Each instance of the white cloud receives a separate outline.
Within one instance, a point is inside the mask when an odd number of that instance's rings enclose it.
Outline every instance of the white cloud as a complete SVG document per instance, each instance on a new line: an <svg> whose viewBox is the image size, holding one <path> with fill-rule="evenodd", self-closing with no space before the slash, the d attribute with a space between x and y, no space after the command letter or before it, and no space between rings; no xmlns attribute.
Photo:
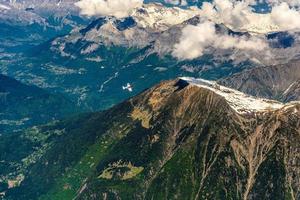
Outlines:
<svg viewBox="0 0 300 200"><path fill-rule="evenodd" d="M142 6L143 2L143 0L81 0L75 3L75 5L79 7L82 15L91 16L114 16L118 18L128 17L126 16L130 15L131 11L136 8Z"/></svg>
<svg viewBox="0 0 300 200"><path fill-rule="evenodd" d="M199 26L187 25L182 31L182 35L179 43L175 44L174 49L172 55L178 58L179 59L191 59L196 58L202 55L203 55L205 47L211 45L214 38L215 32L214 24L210 22L206 22L198 25Z"/></svg>
<svg viewBox="0 0 300 200"><path fill-rule="evenodd" d="M236 30L246 30L261 33L265 33L275 31L288 31L298 29L300 29L300 13L297 6L300 6L300 0L290 0L285 2L280 0L268 0L268 2L272 7L271 13L261 14L255 13L251 5L257 4L257 1L251 0L243 0L239 1L233 0L215 0L210 3L207 2L203 3L201 10L202 14L201 15L218 23L223 23L232 28Z"/></svg>
<svg viewBox="0 0 300 200"><path fill-rule="evenodd" d="M287 3L284 2L279 5L273 7L270 15L273 22L277 25L283 30L289 30L300 29L300 12L295 9L296 8L291 8L288 3Z"/></svg>
<svg viewBox="0 0 300 200"><path fill-rule="evenodd" d="M268 47L267 43L263 40L259 38L254 37L250 37L226 35L222 35L217 33L215 27L215 23L208 21L206 21L201 23L196 26L188 25L183 29L181 37L179 43L174 45L174 49L172 53L173 56L179 59L193 59L201 56L205 54L205 50L210 47L217 49L235 49L249 51L261 51Z"/></svg>
<svg viewBox="0 0 300 200"><path fill-rule="evenodd" d="M203 5L201 9L202 13L202 16L204 16L217 22L218 23L223 23L232 27L238 29L242 27L246 24L249 24L249 17L253 12L251 7L249 6L254 3L251 1L244 1L224 0L215 0L211 3L207 2L203 3Z"/></svg>

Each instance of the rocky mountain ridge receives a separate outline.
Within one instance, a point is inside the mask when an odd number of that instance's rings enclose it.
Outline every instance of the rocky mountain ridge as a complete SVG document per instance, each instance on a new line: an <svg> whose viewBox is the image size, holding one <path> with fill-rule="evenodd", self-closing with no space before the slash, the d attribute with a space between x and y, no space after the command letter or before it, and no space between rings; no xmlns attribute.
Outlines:
<svg viewBox="0 0 300 200"><path fill-rule="evenodd" d="M4 198L13 199L27 198L34 199L182 199L239 199L243 200L266 199L298 199L300 194L299 148L300 140L300 104L296 102L284 105L272 101L266 102L273 106L246 112L237 110L228 94L240 98L253 98L225 88L214 83L190 78L183 78L163 82L145 91L139 95L104 112L84 115L80 117L42 127L36 127L21 134L24 147L29 145L27 151L17 148L0 155L0 159L9 165L1 175ZM1 137L0 150L8 148L8 140L13 147L20 138ZM31 144L37 148L31 149ZM7 187L4 183L11 183ZM2 171L4 166L0 164Z"/></svg>
<svg viewBox="0 0 300 200"><path fill-rule="evenodd" d="M220 84L236 89L254 96L274 99L279 100L283 102L296 101L300 100L299 90L300 70L300 65L299 61L292 61L285 64L279 65L275 65L264 67L260 67L244 71L218 81Z"/></svg>
<svg viewBox="0 0 300 200"><path fill-rule="evenodd" d="M117 19L113 17L102 17L91 23L96 26L91 26L87 29L84 29L84 35L82 31L75 31L69 35L55 39L52 44L52 50L58 52L67 57L71 55L68 51L66 47L85 43L85 49L83 49L83 55L93 53L103 45L108 46L121 46L129 48L144 48L148 46L153 46L149 53L157 53L161 56L171 55L174 48L174 45L180 41L182 34L182 30L188 25L196 26L200 23L207 20L207 17L203 14L201 9L194 7L190 7L186 9L175 7L166 7L158 3L143 4L143 6L132 11L131 15L123 19ZM268 49L268 55L262 56L256 51L251 51L251 49L243 49L243 51L235 48L227 48L226 51L216 48L207 48L205 54L214 54L215 57L233 54L230 58L238 60L248 60L258 65L269 65L276 62L281 63L293 58L298 58L299 49L297 48L299 41L297 37L298 33L294 31L293 35L277 30L263 32L252 35L253 31L251 29L252 25L248 28L235 28L219 20L213 18L208 20L215 23L217 27L223 27L221 30L217 28L218 35L229 35L244 39L254 38L263 40L272 47L278 47ZM286 41L280 41L279 36L285 34L290 37L291 44L287 48L281 43ZM268 56L272 57L271 63ZM267 15L265 14L257 14L260 15ZM120 23L122 27L120 30Z"/></svg>

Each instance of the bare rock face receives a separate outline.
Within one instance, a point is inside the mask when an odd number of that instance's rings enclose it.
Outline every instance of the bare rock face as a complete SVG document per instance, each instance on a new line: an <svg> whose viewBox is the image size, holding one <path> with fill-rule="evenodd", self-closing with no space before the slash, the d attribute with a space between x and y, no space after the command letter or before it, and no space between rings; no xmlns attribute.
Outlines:
<svg viewBox="0 0 300 200"><path fill-rule="evenodd" d="M5 168L6 173L1 173L2 180L16 180L22 174L23 179L12 187L5 190L6 197L13 199L36 199L40 197L47 199L63 199L67 197L71 199L209 199L240 199L244 200L265 199L300 199L300 104L295 102L287 104L269 100L256 98L208 81L190 78L181 78L176 80L163 82L133 98L104 112L87 115L67 121L34 129L23 134L22 139L26 138L35 145L35 149L18 152L19 148L4 154L0 159L9 164L9 168ZM11 139L1 137L0 150L4 148L5 141L10 141L9 146L19 142L18 136Z"/></svg>
<svg viewBox="0 0 300 200"><path fill-rule="evenodd" d="M300 76L300 61L292 61L292 62L285 64L265 67L261 67L244 71L219 81L220 84L224 85L255 96L273 99L279 100L285 102L291 101L300 100L299 86Z"/></svg>
<svg viewBox="0 0 300 200"><path fill-rule="evenodd" d="M298 80L294 82L288 87L289 88L285 90L282 96L282 100L285 102L287 102L296 100L300 100L300 80Z"/></svg>

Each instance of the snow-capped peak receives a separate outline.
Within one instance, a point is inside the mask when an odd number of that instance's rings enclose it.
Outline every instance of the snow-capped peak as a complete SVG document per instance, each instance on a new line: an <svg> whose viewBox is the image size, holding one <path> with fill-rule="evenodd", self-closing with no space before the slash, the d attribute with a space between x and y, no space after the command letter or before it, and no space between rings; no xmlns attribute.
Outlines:
<svg viewBox="0 0 300 200"><path fill-rule="evenodd" d="M221 15L215 14L209 15L202 10L196 7L191 7L184 9L177 7L167 7L159 3L151 3L149 4L145 4L141 7L134 9L130 15L130 16L134 18L138 25L144 28L150 28L154 30L161 31L166 30L172 26L182 23L196 16L199 16L210 20L217 24L223 24L234 31L247 32L255 34L267 34L267 33L280 31L280 27L274 23L272 19L270 14L266 14L254 13L250 12L244 15L244 23L233 23L227 22L233 20L224 20Z"/></svg>
<svg viewBox="0 0 300 200"><path fill-rule="evenodd" d="M195 7L191 7L188 9L183 9L176 7L166 7L161 4L157 3L153 3L149 4L145 4L140 8L135 9L130 16L134 18L138 25L144 28L149 28L154 29L159 31L163 31L174 25L180 24L189 19L197 15L199 15L200 11L199 9Z"/></svg>
<svg viewBox="0 0 300 200"><path fill-rule="evenodd" d="M222 86L213 81L203 80L205 79L199 79L188 77L182 77L179 79L186 81L191 85L195 85L202 88L208 89L225 98L229 105L235 110L240 113L258 112L270 110L276 110L284 107L286 105L279 102L272 100L260 98L257 98L246 94L233 89Z"/></svg>

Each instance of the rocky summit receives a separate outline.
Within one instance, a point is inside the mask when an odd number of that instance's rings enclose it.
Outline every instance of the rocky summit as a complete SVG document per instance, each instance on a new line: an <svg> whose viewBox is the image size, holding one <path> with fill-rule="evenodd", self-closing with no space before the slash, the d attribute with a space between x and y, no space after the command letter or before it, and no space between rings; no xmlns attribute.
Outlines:
<svg viewBox="0 0 300 200"><path fill-rule="evenodd" d="M19 134L0 136L0 151L5 153L0 155L1 195L7 199L196 199L239 199L243 200L270 199L300 199L300 103L296 102L285 104L271 100L256 98L209 81L185 77L163 82L124 102L104 112L83 115L64 121L33 128Z"/></svg>

